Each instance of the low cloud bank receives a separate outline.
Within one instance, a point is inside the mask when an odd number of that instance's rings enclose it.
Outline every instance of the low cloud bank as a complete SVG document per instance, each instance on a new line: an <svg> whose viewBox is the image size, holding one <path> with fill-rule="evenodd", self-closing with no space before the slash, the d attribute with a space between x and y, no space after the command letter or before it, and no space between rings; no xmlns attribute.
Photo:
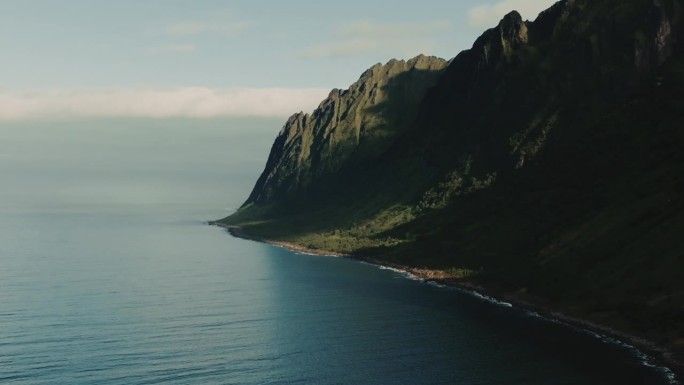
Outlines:
<svg viewBox="0 0 684 385"><path fill-rule="evenodd" d="M249 88L215 89L199 87L185 87L172 89L95 89L57 90L30 92L12 92L0 89L0 121L60 118L114 118L118 117L159 118L187 117L192 118L237 117L286 117L298 111L312 111L328 94L330 90L317 88L296 89L282 88Z"/></svg>

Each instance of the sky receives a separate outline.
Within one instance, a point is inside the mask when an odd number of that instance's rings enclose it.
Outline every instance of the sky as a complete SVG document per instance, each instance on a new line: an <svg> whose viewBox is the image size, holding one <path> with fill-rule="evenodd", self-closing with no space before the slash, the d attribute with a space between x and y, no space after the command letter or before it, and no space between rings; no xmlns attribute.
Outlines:
<svg viewBox="0 0 684 385"><path fill-rule="evenodd" d="M0 0L0 121L95 117L200 118L241 116L284 117L301 110L310 111L334 88L346 88L373 64L394 58L407 59L421 53L450 59L467 47L486 29L495 26L502 16L515 8L529 21L555 2L551 0L423 0L417 2L400 2L385 0L267 0Z"/></svg>

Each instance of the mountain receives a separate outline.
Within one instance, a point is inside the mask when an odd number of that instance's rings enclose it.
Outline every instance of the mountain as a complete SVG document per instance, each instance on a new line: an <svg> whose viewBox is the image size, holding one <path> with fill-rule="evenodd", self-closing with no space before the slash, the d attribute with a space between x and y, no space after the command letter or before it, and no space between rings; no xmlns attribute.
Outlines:
<svg viewBox="0 0 684 385"><path fill-rule="evenodd" d="M396 137L405 130L414 119L420 102L429 88L434 85L448 63L442 59L421 55L408 61L392 60L384 65L378 64L369 69L347 90L334 89L312 114L299 113L290 117L275 141L265 168L246 204L254 203L259 204L284 201L313 188L320 187L321 179L380 155Z"/></svg>
<svg viewBox="0 0 684 385"><path fill-rule="evenodd" d="M219 223L239 227L242 234L318 249L346 253L390 264L436 270L442 278L474 284L663 344L680 353L684 350L684 123L684 6L681 0L567 0L558 2L529 23L514 11L449 62L424 57L372 67L347 91L334 90L312 115L298 114L289 119L274 144L265 170L243 208Z"/></svg>

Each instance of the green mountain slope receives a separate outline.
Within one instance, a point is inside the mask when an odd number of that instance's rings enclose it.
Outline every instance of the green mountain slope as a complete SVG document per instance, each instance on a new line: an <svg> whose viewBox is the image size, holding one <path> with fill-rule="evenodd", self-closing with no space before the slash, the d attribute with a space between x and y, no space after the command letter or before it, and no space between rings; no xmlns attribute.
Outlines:
<svg viewBox="0 0 684 385"><path fill-rule="evenodd" d="M417 109L428 88L434 85L448 63L442 59L421 55L406 62L393 60L384 65L377 64L368 70L347 90L333 90L312 114L298 113L289 118L272 147L267 166L246 203L260 204L285 201L321 188L328 176L351 169L383 153L396 137L404 131L415 118Z"/></svg>
<svg viewBox="0 0 684 385"><path fill-rule="evenodd" d="M680 0L565 0L545 11L533 22L526 22L514 11L449 63L421 57L393 72L387 66L369 70L378 80L383 99L369 104L369 93L361 91L368 72L347 92L334 91L313 115L294 115L276 140L264 173L244 207L221 222L240 227L245 234L321 249L353 254L397 264L443 270L444 276L475 282L544 303L556 309L662 342L676 349L684 347L684 57L682 21L684 6Z"/></svg>

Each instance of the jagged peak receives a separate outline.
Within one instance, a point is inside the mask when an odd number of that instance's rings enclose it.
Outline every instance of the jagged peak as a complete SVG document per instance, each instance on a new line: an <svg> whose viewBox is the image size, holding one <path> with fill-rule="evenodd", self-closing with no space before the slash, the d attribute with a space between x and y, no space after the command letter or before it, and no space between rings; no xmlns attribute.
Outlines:
<svg viewBox="0 0 684 385"><path fill-rule="evenodd" d="M385 65L381 65L380 68L389 68L398 65L406 66L411 68L421 66L428 65L432 63L443 63L447 61L445 59L434 56L429 56L421 53L414 57L406 60L402 59L392 59L388 61Z"/></svg>
<svg viewBox="0 0 684 385"><path fill-rule="evenodd" d="M520 13L514 10L504 16L497 26L486 31L474 42L472 49L476 52L484 52L488 63L492 57L491 54L495 52L507 56L514 50L528 43L528 23L522 19Z"/></svg>
<svg viewBox="0 0 684 385"><path fill-rule="evenodd" d="M527 23L522 18L519 12L514 10L505 16L500 22L498 27L501 32L502 39L513 44L525 44L528 40L528 32Z"/></svg>
<svg viewBox="0 0 684 385"><path fill-rule="evenodd" d="M413 58L408 60L407 63L410 67L420 69L426 69L432 67L435 63L439 63L441 65L449 62L442 58L436 56L430 55L419 54L419 55Z"/></svg>
<svg viewBox="0 0 684 385"><path fill-rule="evenodd" d="M431 56L420 54L407 60L393 58L387 61L385 64L377 63L364 72L359 79L360 81L372 76L383 73L387 73L396 68L404 68L409 69L411 68L426 69L432 68L436 66L441 67L449 61L435 56Z"/></svg>
<svg viewBox="0 0 684 385"><path fill-rule="evenodd" d="M449 61L435 56L428 56L420 54L408 60L398 59L391 59L384 64L377 63L363 72L359 79L346 89L340 89L336 88L331 91L326 99L320 103L319 108L329 104L330 100L342 97L359 89L364 85L371 83L380 83L397 74L411 69L430 70L442 70L448 65Z"/></svg>
<svg viewBox="0 0 684 385"><path fill-rule="evenodd" d="M510 30L514 28L519 27L523 22L522 16L517 10L513 10L504 16L500 21L497 27L503 30Z"/></svg>

